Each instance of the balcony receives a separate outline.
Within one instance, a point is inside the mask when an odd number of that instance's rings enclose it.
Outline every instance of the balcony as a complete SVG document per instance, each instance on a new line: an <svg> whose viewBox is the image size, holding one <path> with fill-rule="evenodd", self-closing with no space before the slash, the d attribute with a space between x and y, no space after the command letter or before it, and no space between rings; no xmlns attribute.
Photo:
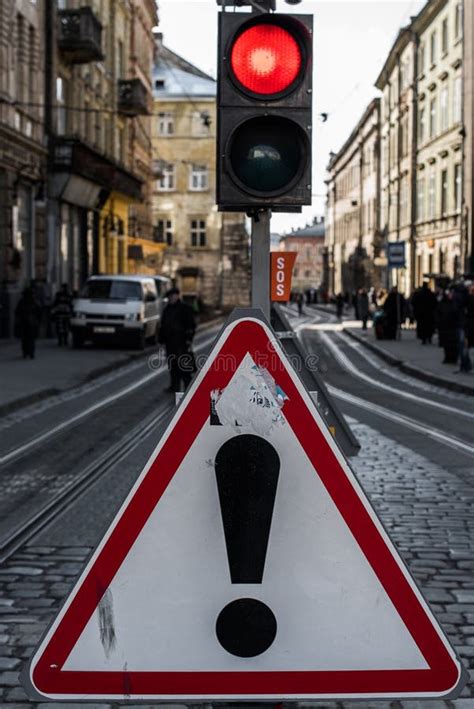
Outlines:
<svg viewBox="0 0 474 709"><path fill-rule="evenodd" d="M118 111L123 114L131 117L139 115L144 115L148 114L148 96L147 89L139 78L133 78L135 79L121 80L118 81Z"/></svg>
<svg viewBox="0 0 474 709"><path fill-rule="evenodd" d="M52 172L79 176L109 191L115 191L128 196L134 201L143 201L142 188L143 180L114 161L93 149L76 137L57 137L51 144L50 166Z"/></svg>
<svg viewBox="0 0 474 709"><path fill-rule="evenodd" d="M102 31L102 26L89 6L76 9L58 11L58 47L65 60L73 64L82 64L103 59L101 39Z"/></svg>

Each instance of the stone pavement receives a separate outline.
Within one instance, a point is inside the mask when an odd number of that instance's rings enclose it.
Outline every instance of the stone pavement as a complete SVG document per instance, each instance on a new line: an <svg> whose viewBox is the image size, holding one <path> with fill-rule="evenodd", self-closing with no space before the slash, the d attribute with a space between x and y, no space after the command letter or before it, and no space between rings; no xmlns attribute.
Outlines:
<svg viewBox="0 0 474 709"><path fill-rule="evenodd" d="M362 446L360 455L352 462L363 486L445 631L470 672L470 680L458 700L333 702L304 702L299 706L326 707L333 709L472 709L474 704L474 492L471 481L457 476L368 427L351 419L350 423ZM63 599L81 570L91 549L83 547L40 547L32 545L17 554L0 568L0 705L5 709L20 709L33 706L52 709L56 706L79 707L77 703L33 703L28 700L18 681L18 673L24 661L30 657L46 626L59 609ZM102 702L87 706L105 709L119 705Z"/></svg>
<svg viewBox="0 0 474 709"><path fill-rule="evenodd" d="M79 350L68 347L58 347L56 339L39 339L37 343L35 360L23 359L19 341L0 341L0 415L24 405L64 391L126 364L136 358L143 356L143 352L122 348L85 346Z"/></svg>

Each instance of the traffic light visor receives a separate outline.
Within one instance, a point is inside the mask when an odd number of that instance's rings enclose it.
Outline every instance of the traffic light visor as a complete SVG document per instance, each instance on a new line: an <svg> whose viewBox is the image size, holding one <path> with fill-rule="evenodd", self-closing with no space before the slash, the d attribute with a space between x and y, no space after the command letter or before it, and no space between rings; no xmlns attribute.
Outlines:
<svg viewBox="0 0 474 709"><path fill-rule="evenodd" d="M235 77L244 89L253 93L268 96L281 93L290 88L299 75L302 65L302 54L300 46L293 35L283 27L276 24L266 23L260 23L247 28L239 35L232 46L230 58L232 70Z"/></svg>
<svg viewBox="0 0 474 709"><path fill-rule="evenodd" d="M238 126L231 137L229 154L230 162L230 172L234 180L246 191L254 195L273 196L288 191L301 175L305 167L308 148L306 144L304 131L293 121L277 116L262 116L247 120Z"/></svg>

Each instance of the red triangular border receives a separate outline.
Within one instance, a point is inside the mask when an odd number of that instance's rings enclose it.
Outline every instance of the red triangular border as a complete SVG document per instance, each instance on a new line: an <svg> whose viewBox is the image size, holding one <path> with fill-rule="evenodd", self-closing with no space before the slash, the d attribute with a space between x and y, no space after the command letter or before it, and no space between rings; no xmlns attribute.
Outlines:
<svg viewBox="0 0 474 709"><path fill-rule="evenodd" d="M416 696L439 696L452 691L459 681L461 669L452 650L421 601L369 513L342 465L330 436L319 427L309 409L302 384L286 365L280 347L273 344L270 332L258 319L244 319L229 323L212 353L210 359L170 426L155 459L121 512L110 535L71 595L71 600L49 639L44 640L31 664L30 677L34 688L42 695L55 696L192 698L261 697L295 698L299 697ZM247 352L259 366L266 368L289 397L284 406L284 415L316 470L316 459L318 474L429 666L427 670L296 671L257 672L121 672L61 671L63 666L102 597L209 415L210 391L226 387Z"/></svg>

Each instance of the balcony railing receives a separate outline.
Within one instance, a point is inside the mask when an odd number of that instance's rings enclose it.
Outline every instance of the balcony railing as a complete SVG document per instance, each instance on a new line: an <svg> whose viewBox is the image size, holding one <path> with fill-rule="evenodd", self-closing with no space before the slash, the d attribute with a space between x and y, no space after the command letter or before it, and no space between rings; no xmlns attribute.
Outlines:
<svg viewBox="0 0 474 709"><path fill-rule="evenodd" d="M124 80L122 79L118 81L118 109L120 113L130 116L143 115L148 114L148 98L147 89L139 78Z"/></svg>
<svg viewBox="0 0 474 709"><path fill-rule="evenodd" d="M58 11L58 46L64 58L69 62L75 64L82 64L103 59L101 38L102 32L102 26L90 7L85 6L78 9Z"/></svg>

